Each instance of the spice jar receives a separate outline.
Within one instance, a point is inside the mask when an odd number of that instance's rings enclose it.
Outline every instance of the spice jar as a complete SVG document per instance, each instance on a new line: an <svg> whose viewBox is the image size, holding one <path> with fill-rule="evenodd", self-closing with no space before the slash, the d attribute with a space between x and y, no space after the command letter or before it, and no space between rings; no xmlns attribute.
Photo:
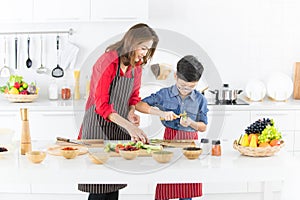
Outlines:
<svg viewBox="0 0 300 200"><path fill-rule="evenodd" d="M61 97L63 100L67 100L70 99L71 95L71 89L69 87L65 86L66 87L62 87L61 92Z"/></svg>
<svg viewBox="0 0 300 200"><path fill-rule="evenodd" d="M221 149L220 140L212 140L212 156L221 156Z"/></svg>
<svg viewBox="0 0 300 200"><path fill-rule="evenodd" d="M201 149L202 147L202 154L207 155L210 153L211 147L210 142L209 144L209 139L205 138L202 138L200 144Z"/></svg>

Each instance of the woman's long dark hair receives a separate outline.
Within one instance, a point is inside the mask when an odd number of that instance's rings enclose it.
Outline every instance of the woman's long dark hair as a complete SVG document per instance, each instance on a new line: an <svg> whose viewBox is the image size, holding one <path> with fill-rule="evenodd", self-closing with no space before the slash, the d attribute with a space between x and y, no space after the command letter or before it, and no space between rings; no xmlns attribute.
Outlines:
<svg viewBox="0 0 300 200"><path fill-rule="evenodd" d="M140 23L131 27L125 34L123 38L119 41L107 47L106 52L108 51L115 50L119 52L121 62L126 66L130 65L134 67L136 63L135 62L135 50L138 45L145 42L152 40L153 42L152 47L148 50L147 54L143 57L143 61L142 65L145 65L149 59L151 59L156 49L159 40L157 35L154 30L147 25L142 23Z"/></svg>

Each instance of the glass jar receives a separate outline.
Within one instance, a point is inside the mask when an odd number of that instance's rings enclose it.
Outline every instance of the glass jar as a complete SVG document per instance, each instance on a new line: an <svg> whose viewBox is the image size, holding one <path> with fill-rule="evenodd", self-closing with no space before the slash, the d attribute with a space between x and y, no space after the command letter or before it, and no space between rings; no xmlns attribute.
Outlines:
<svg viewBox="0 0 300 200"><path fill-rule="evenodd" d="M71 97L71 91L70 87L66 86L65 86L61 88L61 98L64 100L69 100Z"/></svg>
<svg viewBox="0 0 300 200"><path fill-rule="evenodd" d="M49 86L48 91L48 96L49 100L57 100L58 98L58 87L56 81L57 80L52 80Z"/></svg>
<svg viewBox="0 0 300 200"><path fill-rule="evenodd" d="M202 148L202 154L204 155L208 155L210 153L211 147L210 142L209 144L209 139L205 138L202 138L200 144L200 148Z"/></svg>
<svg viewBox="0 0 300 200"><path fill-rule="evenodd" d="M212 140L212 150L211 152L212 156L221 156L221 147L220 143L221 144L220 140Z"/></svg>

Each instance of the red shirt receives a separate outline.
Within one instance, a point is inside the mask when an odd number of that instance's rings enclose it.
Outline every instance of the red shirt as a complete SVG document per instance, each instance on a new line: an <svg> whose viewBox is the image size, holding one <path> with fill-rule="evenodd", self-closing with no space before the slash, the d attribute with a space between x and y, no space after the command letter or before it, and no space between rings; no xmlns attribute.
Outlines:
<svg viewBox="0 0 300 200"><path fill-rule="evenodd" d="M89 97L86 104L86 111L93 105L97 106L96 107L96 113L100 115L105 119L107 119L108 115L115 112L113 104L109 104L109 96L110 98L109 92L110 86L116 74L118 67L118 55L116 51L109 51L111 52L106 52L98 59L94 65L90 83L90 92ZM139 96L139 91L141 84L142 67L138 64L134 69L134 84L131 96L128 103L128 106L132 105L136 105L141 99ZM121 69L120 72L120 76L128 77L131 78L132 76L131 69L132 71L132 66L128 66L128 68L125 74Z"/></svg>

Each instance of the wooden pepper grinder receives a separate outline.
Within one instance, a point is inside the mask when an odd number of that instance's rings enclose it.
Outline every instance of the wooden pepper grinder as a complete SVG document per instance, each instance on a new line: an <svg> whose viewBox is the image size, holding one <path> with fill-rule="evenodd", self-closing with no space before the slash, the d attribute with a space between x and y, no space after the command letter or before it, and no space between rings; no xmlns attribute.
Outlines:
<svg viewBox="0 0 300 200"><path fill-rule="evenodd" d="M28 109L26 108L21 108L20 111L22 123L21 143L21 155L25 155L25 153L30 151L32 150L31 141L30 132L28 116Z"/></svg>

